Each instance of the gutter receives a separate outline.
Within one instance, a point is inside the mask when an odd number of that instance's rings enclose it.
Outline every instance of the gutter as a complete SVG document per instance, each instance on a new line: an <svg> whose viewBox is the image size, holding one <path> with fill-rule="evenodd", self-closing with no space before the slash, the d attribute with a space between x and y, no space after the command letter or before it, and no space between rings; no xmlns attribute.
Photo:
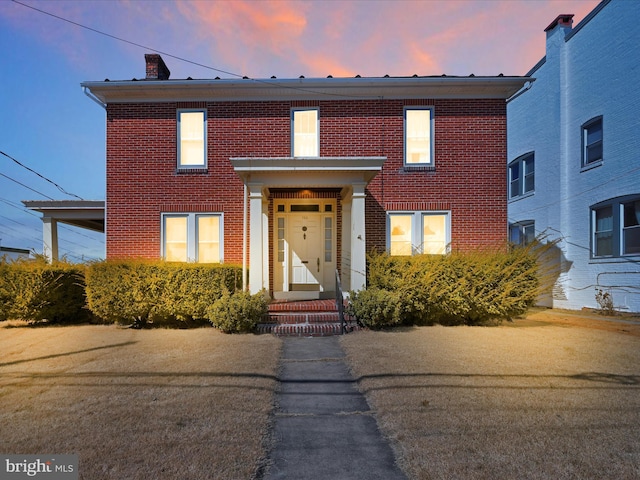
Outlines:
<svg viewBox="0 0 640 480"><path fill-rule="evenodd" d="M104 103L93 94L87 86L82 85L82 88L85 95L99 105L104 109L106 110L106 104Z"/></svg>

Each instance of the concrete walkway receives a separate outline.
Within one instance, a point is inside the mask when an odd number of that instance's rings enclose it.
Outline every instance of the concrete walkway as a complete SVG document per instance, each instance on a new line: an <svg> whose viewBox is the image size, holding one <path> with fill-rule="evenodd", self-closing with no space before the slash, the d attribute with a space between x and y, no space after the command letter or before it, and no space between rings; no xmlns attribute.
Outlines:
<svg viewBox="0 0 640 480"><path fill-rule="evenodd" d="M322 479L341 480L357 479L406 480L405 476L397 466L391 448L378 429L376 421L363 395L358 391L356 383L349 371L345 361L345 355L339 343L339 336L314 338L285 338L279 378L280 383L276 398L277 404L273 432L274 446L269 456L269 465L263 478L267 480L285 479L306 480Z"/></svg>

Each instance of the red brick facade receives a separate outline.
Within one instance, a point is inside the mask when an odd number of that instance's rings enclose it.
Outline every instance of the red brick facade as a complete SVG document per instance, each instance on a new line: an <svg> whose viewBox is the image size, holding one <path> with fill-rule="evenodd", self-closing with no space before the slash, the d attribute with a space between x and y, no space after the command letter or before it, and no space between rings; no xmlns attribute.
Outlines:
<svg viewBox="0 0 640 480"><path fill-rule="evenodd" d="M233 157L288 157L291 153L291 107L316 106L320 110L320 157L382 156L387 158L382 170L368 186L366 205L366 230L367 248L384 249L386 244L386 210L446 210L451 212L452 249L467 249L506 241L506 105L504 99L465 99L447 100L426 98L422 100L362 100L130 103L110 103L107 107L107 190L106 194L107 258L134 257L159 258L161 254L161 212L222 212L224 216L224 262L242 263L243 184L228 160ZM435 121L434 134L435 168L410 169L403 166L403 108L408 105L428 105L434 108ZM177 128L176 111L180 108L207 108L207 170L177 171Z"/></svg>

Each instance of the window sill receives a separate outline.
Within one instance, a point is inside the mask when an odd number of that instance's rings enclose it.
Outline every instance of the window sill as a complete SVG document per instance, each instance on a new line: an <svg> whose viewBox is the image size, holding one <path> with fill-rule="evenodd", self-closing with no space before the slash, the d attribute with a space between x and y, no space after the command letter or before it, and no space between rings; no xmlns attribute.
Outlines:
<svg viewBox="0 0 640 480"><path fill-rule="evenodd" d="M208 172L208 168L206 167L197 167L195 168L177 168L175 172L177 175L192 174L207 174Z"/></svg>
<svg viewBox="0 0 640 480"><path fill-rule="evenodd" d="M588 171L594 168L600 167L603 163L603 160L599 160L582 166L581 171L582 172Z"/></svg>
<svg viewBox="0 0 640 480"><path fill-rule="evenodd" d="M435 172L436 168L434 165L409 165L405 164L402 169L407 172L419 171L434 172Z"/></svg>
<svg viewBox="0 0 640 480"><path fill-rule="evenodd" d="M535 191L531 191L524 194L513 197L508 199L508 203L512 203L523 199L532 197L535 195Z"/></svg>
<svg viewBox="0 0 640 480"><path fill-rule="evenodd" d="M640 259L640 255L625 255L623 256L596 257L591 257L589 260L589 264L596 264L619 263L623 263L627 264L630 262L635 263ZM627 273L632 273L631 271Z"/></svg>

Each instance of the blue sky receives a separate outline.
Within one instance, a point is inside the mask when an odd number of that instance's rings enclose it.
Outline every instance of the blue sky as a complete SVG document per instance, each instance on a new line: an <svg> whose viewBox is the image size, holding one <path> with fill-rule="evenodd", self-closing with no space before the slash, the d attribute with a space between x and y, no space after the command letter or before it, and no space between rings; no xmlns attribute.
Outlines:
<svg viewBox="0 0 640 480"><path fill-rule="evenodd" d="M411 75L498 75L524 75L545 53L545 28L557 15L574 13L574 27L598 4L598 0L555 0L273 1L174 1L162 0L82 1L0 0L0 150L62 187L66 191L87 200L105 200L105 111L84 94L79 83L86 81L145 78L144 53L161 52L171 72L171 78L208 78L246 75L253 78L296 77ZM0 154L0 246L42 251L42 225L39 214L25 210L20 200L73 199L49 183ZM104 235L64 226L60 230L60 253L75 261L104 258Z"/></svg>

